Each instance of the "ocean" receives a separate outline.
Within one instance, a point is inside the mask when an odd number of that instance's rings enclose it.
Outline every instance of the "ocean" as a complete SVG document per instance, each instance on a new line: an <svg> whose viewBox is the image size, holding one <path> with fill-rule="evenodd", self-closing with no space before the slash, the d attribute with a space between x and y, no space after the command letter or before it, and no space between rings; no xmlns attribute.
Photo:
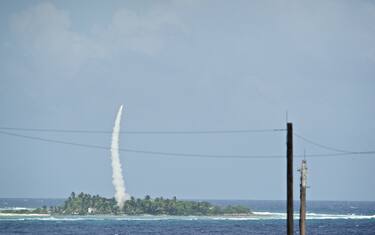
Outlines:
<svg viewBox="0 0 375 235"><path fill-rule="evenodd" d="M255 214L251 217L232 217L218 216L214 217L184 216L49 216L45 217L29 216L0 216L0 234L82 234L143 234L166 234L170 235L185 234L285 234L286 222L285 201L229 200L207 200L218 205L237 204L249 207ZM309 201L307 205L307 234L375 234L375 202L314 201ZM44 205L51 206L62 204L63 199L0 199L0 210L9 209L36 208ZM298 234L298 211L295 219L295 234ZM297 201L294 208L299 209Z"/></svg>

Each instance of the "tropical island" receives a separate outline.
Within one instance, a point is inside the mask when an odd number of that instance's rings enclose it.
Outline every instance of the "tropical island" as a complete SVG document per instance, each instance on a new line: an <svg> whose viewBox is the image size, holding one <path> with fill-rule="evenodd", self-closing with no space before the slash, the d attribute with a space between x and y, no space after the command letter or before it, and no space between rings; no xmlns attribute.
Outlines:
<svg viewBox="0 0 375 235"><path fill-rule="evenodd" d="M228 215L236 216L237 215L250 215L251 213L250 209L239 205L231 205L223 207L217 206L205 201L199 201L177 200L175 196L171 199L165 199L161 197L152 198L147 195L143 199L131 197L130 200L125 201L124 207L120 210L114 198L107 198L96 195L93 196L85 193L75 194L73 191L66 201L60 206L38 208L31 210L7 211L3 211L3 213L27 214L39 214L62 215L163 215L184 216L188 216L192 215L197 216Z"/></svg>

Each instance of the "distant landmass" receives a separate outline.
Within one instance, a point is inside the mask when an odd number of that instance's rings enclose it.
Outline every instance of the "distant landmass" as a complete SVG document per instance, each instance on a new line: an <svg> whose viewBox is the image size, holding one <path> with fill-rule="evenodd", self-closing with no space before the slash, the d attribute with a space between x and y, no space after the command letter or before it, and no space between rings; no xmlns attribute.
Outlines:
<svg viewBox="0 0 375 235"><path fill-rule="evenodd" d="M131 197L131 199L126 201L122 209L119 208L115 199L102 197L98 195L93 196L89 194L83 193L76 195L73 191L61 206L44 207L31 210L21 209L23 210L3 210L2 213L33 214L69 215L142 215L177 215L186 216L193 215L197 216L224 215L247 215L251 214L250 208L238 205L217 206L205 201L199 201L177 200L176 196L171 199L165 199L161 197L152 198L147 195L143 199Z"/></svg>

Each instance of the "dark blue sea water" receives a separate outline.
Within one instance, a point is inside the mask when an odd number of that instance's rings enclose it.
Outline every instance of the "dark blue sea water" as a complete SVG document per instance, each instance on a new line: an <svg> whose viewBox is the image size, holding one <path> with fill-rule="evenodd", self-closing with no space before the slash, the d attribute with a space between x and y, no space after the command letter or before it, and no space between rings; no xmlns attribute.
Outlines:
<svg viewBox="0 0 375 235"><path fill-rule="evenodd" d="M0 216L0 234L113 234L211 234L285 234L285 202L281 201L210 201L219 205L234 204L240 204L250 207L256 214L252 217L205 217L189 216L183 217L161 216L93 216L88 217L70 216L61 217L57 216L38 217L16 216ZM308 207L307 234L375 234L375 202L348 202L310 201ZM0 199L0 208L33 208L42 206L59 205L63 200L35 199ZM295 226L296 235L298 233L298 215L296 215Z"/></svg>

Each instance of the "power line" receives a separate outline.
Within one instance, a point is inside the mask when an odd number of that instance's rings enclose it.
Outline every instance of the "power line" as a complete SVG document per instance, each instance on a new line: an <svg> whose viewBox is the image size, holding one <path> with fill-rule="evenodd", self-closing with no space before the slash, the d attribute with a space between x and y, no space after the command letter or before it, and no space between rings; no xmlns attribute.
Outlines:
<svg viewBox="0 0 375 235"><path fill-rule="evenodd" d="M315 154L297 155L293 155L298 158L310 157L308 158L326 157L346 156L362 156L375 154L375 151L360 151L356 152L340 153L334 153L328 154L330 153L324 154Z"/></svg>
<svg viewBox="0 0 375 235"><path fill-rule="evenodd" d="M124 148L117 149L122 152L128 152L140 154L154 155L163 156L188 157L195 158L220 158L224 159L227 158L250 159L282 159L286 157L283 155L217 155L207 154L185 153L170 152L154 151L140 150ZM61 144L74 146L93 149L111 150L110 147L72 142L58 140L46 138L24 135L2 131L0 131L0 134L22 138L45 142ZM310 154L305 157L317 158L315 157L326 157L349 156L362 156L375 154L375 151L362 151L360 152L341 153L327 154ZM293 155L297 158L303 158L305 155Z"/></svg>
<svg viewBox="0 0 375 235"><path fill-rule="evenodd" d="M140 150L124 148L120 148L117 150L124 152L130 152L134 153L154 155L167 156L176 156L187 157L210 158L240 158L244 159L249 158L279 158L284 156L278 155L216 155L206 154L184 153L166 152L154 151ZM17 137L45 142L61 144L96 149L111 150L111 148L109 147L97 145L85 144L78 143L58 140L46 138L24 135L1 131L0 130L0 134Z"/></svg>
<svg viewBox="0 0 375 235"><path fill-rule="evenodd" d="M239 129L217 130L206 130L190 131L186 130L172 131L120 131L119 134L175 134L179 135L186 134L234 134L251 133L274 132L278 132L285 131L285 129L277 128L272 129ZM36 132L59 133L73 133L96 134L111 134L113 131L101 130L90 130L68 129L58 129L36 128L29 128L7 127L0 127L1 130L18 131Z"/></svg>
<svg viewBox="0 0 375 235"><path fill-rule="evenodd" d="M321 144L311 140L296 133L293 133L295 136L301 139L306 142L319 147L325 149L338 152L343 153L355 153L355 151L349 151L336 148Z"/></svg>
<svg viewBox="0 0 375 235"><path fill-rule="evenodd" d="M375 151L372 150L368 151L349 151L321 144L311 140L307 138L296 133L293 133L295 136L306 142L319 147L325 149L338 152L340 153L324 154L310 154L305 156L312 157L325 157L344 156L365 155L375 154Z"/></svg>

